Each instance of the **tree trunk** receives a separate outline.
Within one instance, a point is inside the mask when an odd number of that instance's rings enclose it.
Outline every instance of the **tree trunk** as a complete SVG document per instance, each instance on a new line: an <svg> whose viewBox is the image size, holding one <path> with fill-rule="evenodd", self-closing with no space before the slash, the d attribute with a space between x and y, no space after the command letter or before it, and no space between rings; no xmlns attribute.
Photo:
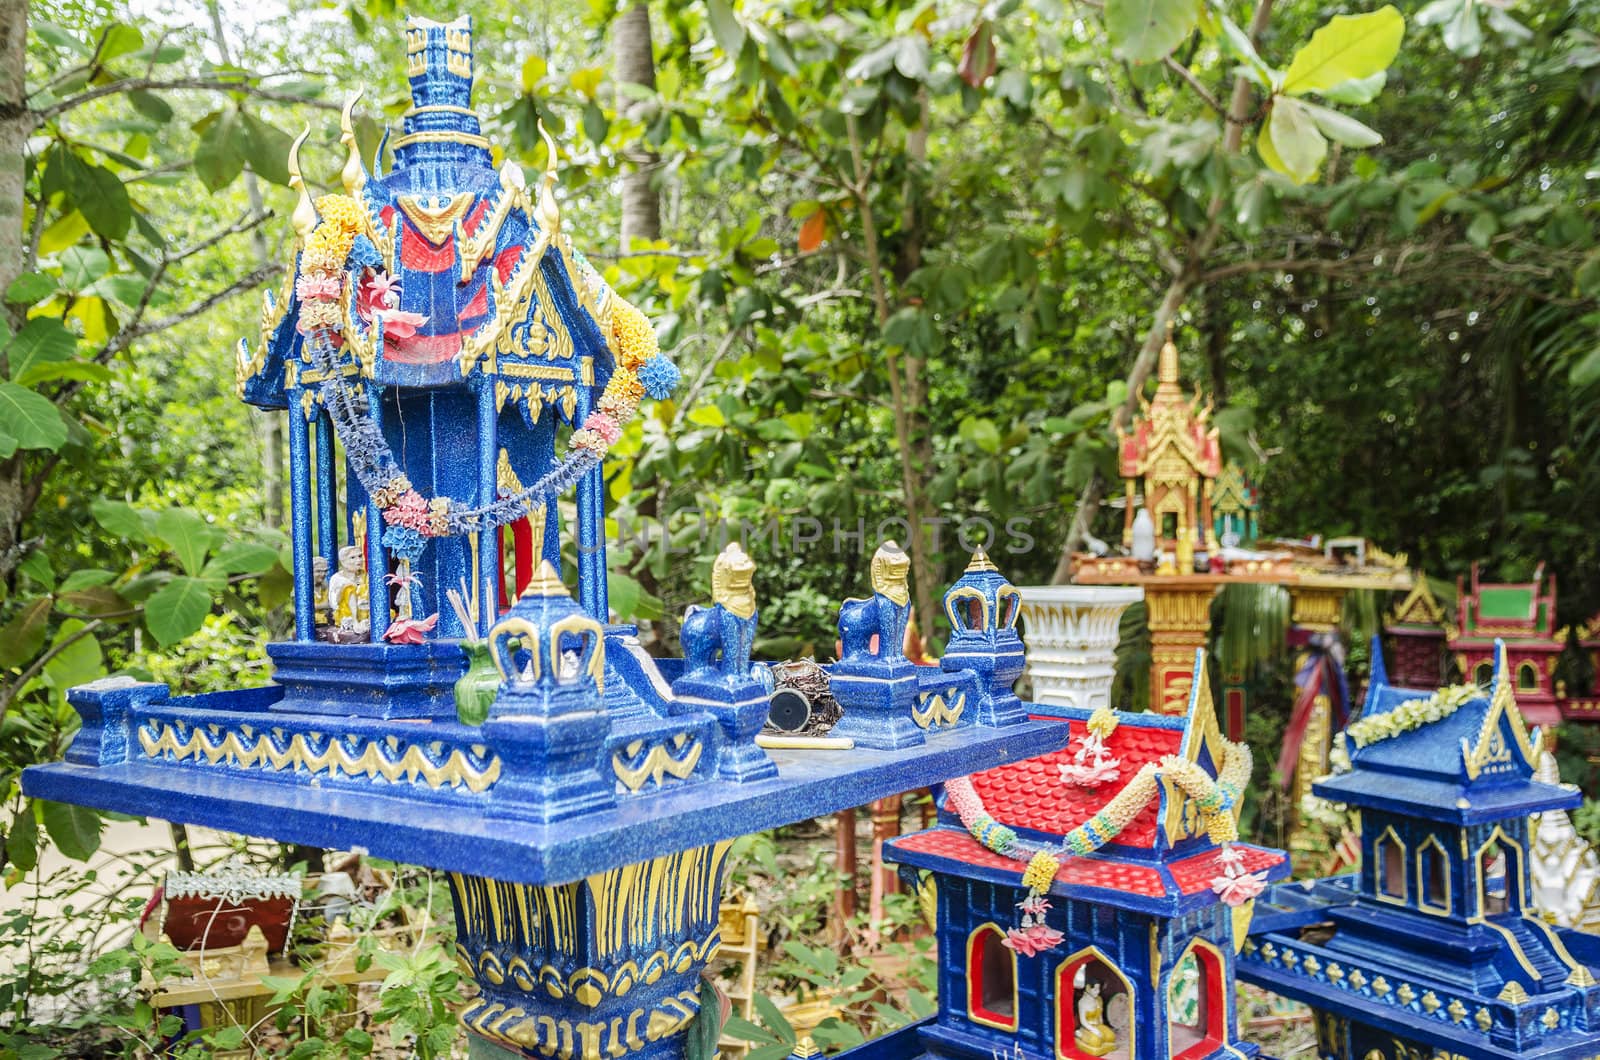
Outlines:
<svg viewBox="0 0 1600 1060"><path fill-rule="evenodd" d="M624 148L622 155L628 166L622 177L620 245L625 255L636 240L652 241L661 238L660 201L658 192L650 185L659 157L646 146L642 138ZM613 44L615 73L619 82L655 90L655 70L649 9L645 0L636 0L616 19ZM647 104L618 93L617 109L625 118L636 119Z"/></svg>
<svg viewBox="0 0 1600 1060"><path fill-rule="evenodd" d="M1182 269L1171 279L1127 379L1127 400L1113 414L1113 428L1125 424L1138 406L1138 400L1165 339L1167 325L1197 285L1204 266L1221 233L1225 197L1219 194L1210 201L1206 224L1191 238L1185 250ZM1081 495L1052 579L1056 585L1066 581L1070 573L1072 555L1081 547L1084 536L1089 530L1104 487L1096 473ZM1243 76L1236 78L1225 122L1223 146L1226 153L1237 153L1241 147L1252 96L1250 82ZM1258 0L1249 30L1251 41L1257 44L1270 18L1274 0Z"/></svg>
<svg viewBox="0 0 1600 1060"><path fill-rule="evenodd" d="M27 265L28 242L25 233L25 177L24 155L30 123L25 82L25 53L28 9L26 0L0 0L0 295L7 289ZM8 585L22 554L19 544L24 513L22 452L18 452L0 464L0 584ZM0 300L4 323L13 334L23 321L22 308ZM6 370L4 354L0 352L0 377Z"/></svg>
<svg viewBox="0 0 1600 1060"><path fill-rule="evenodd" d="M286 416L269 411L252 416L261 426L263 490L263 517L268 526L285 528L283 457ZM225 68L234 65L218 2L212 1L208 5L212 26L214 43ZM258 267L274 264L262 226L257 226L250 232L252 251ZM243 178L252 214L261 214L265 208L259 181L254 172L246 170Z"/></svg>

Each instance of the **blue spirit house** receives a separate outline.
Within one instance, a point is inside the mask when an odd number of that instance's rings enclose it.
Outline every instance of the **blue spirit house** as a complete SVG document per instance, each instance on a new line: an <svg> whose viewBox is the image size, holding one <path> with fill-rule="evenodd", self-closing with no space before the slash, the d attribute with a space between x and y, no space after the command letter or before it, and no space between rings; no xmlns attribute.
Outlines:
<svg viewBox="0 0 1600 1060"><path fill-rule="evenodd" d="M1013 589L986 560L946 605L961 618L957 650L939 667L912 665L899 651L907 613L904 554L886 545L873 565L872 596L841 603L837 696L851 724L828 748L761 745L772 685L750 654L759 616L754 565L733 545L715 561L709 605L691 610L683 625L684 659L650 658L630 628L610 623L605 573L603 458L642 397L670 394L676 377L642 315L608 288L562 233L553 160L535 197L514 165L495 169L469 97L475 65L470 21L409 20L405 61L413 95L388 173L374 172L356 152L346 107L345 196L302 197L295 218L299 240L281 297L267 301L262 343L239 347L243 398L290 418L296 635L270 647L275 682L263 687L175 698L166 686L114 678L69 692L84 724L62 762L25 771L27 795L428 865L450 874L460 955L481 989L462 1017L477 1055L560 1058L680 1057L701 1000L699 973L718 947L718 900L731 839L1062 747L1068 727L1031 719L1009 688L1022 669ZM555 500L576 495L576 526L560 526ZM512 577L501 583L503 538L516 544ZM560 571L563 542L577 552L575 579Z"/></svg>
<svg viewBox="0 0 1600 1060"><path fill-rule="evenodd" d="M1600 991L1593 969L1600 964L1600 938L1552 926L1531 906L1528 874L1531 813L1576 806L1579 793L1534 781L1539 733L1529 734L1515 701L1503 645L1488 690L1468 686L1436 692L1391 687L1384 672L1380 645L1373 644L1374 667L1362 715L1349 729L1351 769L1316 782L1315 794L1359 810L1362 858L1358 873L1315 882L1281 884L1262 900L1238 975L1316 1009L1320 1055L1331 1060L1410 1060L1414 1057L1526 1058L1576 1060L1600 1054Z"/></svg>

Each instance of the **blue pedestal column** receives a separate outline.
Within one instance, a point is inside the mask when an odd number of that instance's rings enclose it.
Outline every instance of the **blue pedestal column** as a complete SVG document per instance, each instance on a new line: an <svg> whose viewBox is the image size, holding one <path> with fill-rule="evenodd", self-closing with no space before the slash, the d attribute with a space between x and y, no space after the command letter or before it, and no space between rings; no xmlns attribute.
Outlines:
<svg viewBox="0 0 1600 1060"><path fill-rule="evenodd" d="M595 1060L626 1055L641 1060L683 1057L683 1036L700 1008L700 973L720 944L718 917L725 859L731 842L725 841L594 874L572 884L538 887L455 873L449 877L456 913L458 954L476 974L482 993L461 1013L464 1027L485 1041L474 1046L480 1056L514 1055Z"/></svg>

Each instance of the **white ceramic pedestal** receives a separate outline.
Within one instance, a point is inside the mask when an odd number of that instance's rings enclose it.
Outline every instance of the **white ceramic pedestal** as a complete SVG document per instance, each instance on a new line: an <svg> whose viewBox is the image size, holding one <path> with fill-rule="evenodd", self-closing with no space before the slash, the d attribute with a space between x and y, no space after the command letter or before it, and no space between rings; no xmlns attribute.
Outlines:
<svg viewBox="0 0 1600 1060"><path fill-rule="evenodd" d="M1109 704L1121 616L1128 606L1143 599L1143 589L1135 587L1067 586L1024 586L1019 588L1028 671L1036 703L1092 709Z"/></svg>

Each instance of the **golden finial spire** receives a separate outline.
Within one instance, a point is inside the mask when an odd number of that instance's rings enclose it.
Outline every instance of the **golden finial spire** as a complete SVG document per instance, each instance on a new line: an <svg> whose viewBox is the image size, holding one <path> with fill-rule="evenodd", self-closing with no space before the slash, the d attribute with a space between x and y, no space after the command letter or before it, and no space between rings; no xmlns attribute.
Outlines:
<svg viewBox="0 0 1600 1060"><path fill-rule="evenodd" d="M1177 384L1179 380L1179 362L1178 351L1173 340L1174 322L1170 317L1166 323L1166 339L1160 351L1158 366L1158 382Z"/></svg>
<svg viewBox="0 0 1600 1060"><path fill-rule="evenodd" d="M997 567L988 556L983 546L979 545L973 553L969 565L965 568L965 573L987 572L998 571Z"/></svg>
<svg viewBox="0 0 1600 1060"><path fill-rule="evenodd" d="M347 193L353 196L357 194L366 182L367 176L365 168L361 160L356 138L353 128L353 110L364 94L364 87L358 89L347 101L341 113L341 141L348 149L347 159L341 173L342 181Z"/></svg>
<svg viewBox="0 0 1600 1060"><path fill-rule="evenodd" d="M548 559L542 559L538 569L523 592L521 596L550 597L571 596L560 576Z"/></svg>
<svg viewBox="0 0 1600 1060"><path fill-rule="evenodd" d="M311 125L307 123L302 132L293 142L288 154L287 167L289 174L289 187L299 190L299 198L291 217L292 225L302 242L308 238L316 226L318 218L314 205L302 176L299 160L299 150L311 133Z"/></svg>
<svg viewBox="0 0 1600 1060"><path fill-rule="evenodd" d="M538 130L547 148L547 163L541 183L538 204L538 215L541 226L552 242L560 232L560 216L553 192L557 179L558 150L555 143L543 124L541 119L538 124Z"/></svg>

